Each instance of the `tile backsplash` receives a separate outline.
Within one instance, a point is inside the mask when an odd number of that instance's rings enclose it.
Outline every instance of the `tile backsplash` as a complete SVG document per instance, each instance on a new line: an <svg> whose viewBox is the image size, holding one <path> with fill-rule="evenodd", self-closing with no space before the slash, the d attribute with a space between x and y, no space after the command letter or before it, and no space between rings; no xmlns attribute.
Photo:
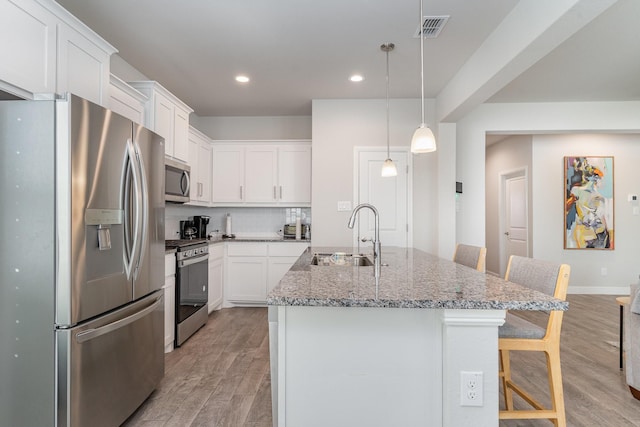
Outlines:
<svg viewBox="0 0 640 427"><path fill-rule="evenodd" d="M183 220L192 219L194 215L206 215L211 217L207 230L208 234L217 231L224 234L226 225L226 215L230 213L232 220L232 230L233 234L252 235L267 235L281 233L284 224L295 223L296 218L299 214L302 224L311 224L311 208L254 207L241 207L225 208L221 207L211 208L194 206L166 204L165 209L165 239L179 239L179 222Z"/></svg>

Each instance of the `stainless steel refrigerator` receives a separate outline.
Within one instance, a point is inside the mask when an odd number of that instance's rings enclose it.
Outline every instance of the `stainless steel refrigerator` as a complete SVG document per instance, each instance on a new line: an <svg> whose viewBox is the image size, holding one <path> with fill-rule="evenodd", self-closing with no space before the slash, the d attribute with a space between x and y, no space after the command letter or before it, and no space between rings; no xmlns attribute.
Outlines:
<svg viewBox="0 0 640 427"><path fill-rule="evenodd" d="M0 109L0 426L118 426L150 395L164 374L163 335L164 313L161 287L164 280L164 139L115 113L72 95L52 101L1 101Z"/></svg>

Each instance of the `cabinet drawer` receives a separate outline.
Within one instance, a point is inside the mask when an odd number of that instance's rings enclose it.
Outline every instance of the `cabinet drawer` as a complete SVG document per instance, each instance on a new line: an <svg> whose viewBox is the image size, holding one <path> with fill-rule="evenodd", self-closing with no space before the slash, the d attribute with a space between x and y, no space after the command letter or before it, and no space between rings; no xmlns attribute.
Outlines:
<svg viewBox="0 0 640 427"><path fill-rule="evenodd" d="M212 259L220 259L224 257L224 243L220 242L212 244L209 245L209 258Z"/></svg>
<svg viewBox="0 0 640 427"><path fill-rule="evenodd" d="M298 257L308 248L308 243L294 243L285 242L281 243L269 243L268 254L270 257L275 256L294 257Z"/></svg>
<svg viewBox="0 0 640 427"><path fill-rule="evenodd" d="M175 275L176 269L176 260L175 253L170 253L172 254L166 254L165 257L165 276L171 276Z"/></svg>
<svg viewBox="0 0 640 427"><path fill-rule="evenodd" d="M267 256L267 243L229 243L227 250L227 256Z"/></svg>

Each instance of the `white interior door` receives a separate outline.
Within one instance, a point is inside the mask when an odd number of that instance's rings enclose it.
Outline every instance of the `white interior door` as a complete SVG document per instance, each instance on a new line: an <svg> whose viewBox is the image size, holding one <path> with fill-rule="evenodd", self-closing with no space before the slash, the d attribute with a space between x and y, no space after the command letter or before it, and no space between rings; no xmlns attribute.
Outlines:
<svg viewBox="0 0 640 427"><path fill-rule="evenodd" d="M408 247L412 243L409 234L409 191L410 181L408 172L410 159L408 151L399 149L390 152L390 156L396 165L398 172L396 177L381 177L381 168L387 156L386 148L358 149L358 163L356 172L357 184L356 204L367 203L374 205L379 212L380 230L380 240L383 246L391 246ZM354 239L373 238L375 230L374 216L368 208L360 211L357 225L354 229Z"/></svg>
<svg viewBox="0 0 640 427"><path fill-rule="evenodd" d="M501 213L504 225L501 229L503 234L501 238L501 252L500 273L504 276L510 255L516 255L526 257L528 256L528 213L527 190L527 177L524 169L513 173L502 176L503 200L503 208Z"/></svg>

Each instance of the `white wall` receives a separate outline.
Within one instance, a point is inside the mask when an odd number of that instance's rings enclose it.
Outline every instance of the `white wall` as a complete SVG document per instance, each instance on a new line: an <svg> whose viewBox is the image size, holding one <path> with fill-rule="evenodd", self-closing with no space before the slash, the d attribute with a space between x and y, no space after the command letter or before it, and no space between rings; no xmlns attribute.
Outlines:
<svg viewBox="0 0 640 427"><path fill-rule="evenodd" d="M313 245L340 245L351 246L353 233L347 227L350 212L337 212L337 201L354 201L353 186L354 163L353 152L355 146L386 146L386 99L370 100L313 100L312 165L312 210L314 219L312 237ZM426 250L437 247L437 195L436 191L437 177L437 157L433 155L414 156L413 193L414 212L414 246ZM409 146L413 132L420 122L420 105L418 99L391 99L390 104L390 146ZM433 102L427 102L427 116L433 118Z"/></svg>
<svg viewBox="0 0 640 427"><path fill-rule="evenodd" d="M640 102L602 102L600 103L544 103L522 104L483 104L457 123L456 179L465 183L465 192L456 217L456 235L450 239L471 242L485 242L485 141L487 132L534 134L616 133L640 133ZM572 275L570 293L580 289L581 283ZM606 289L612 293L620 293L620 283L610 283L610 287ZM534 256L546 258L546 254L534 246ZM626 281L636 281L637 273L630 277ZM590 286L589 290L602 291L596 287ZM534 161L533 173L536 174L537 167ZM573 269L580 269L582 265L575 265ZM534 229L540 225L536 225L534 212ZM560 219L556 227L563 225Z"/></svg>
<svg viewBox="0 0 640 427"><path fill-rule="evenodd" d="M504 230L500 229L499 219L500 215L499 203L500 199L500 174L526 167L528 178L529 236L529 253L532 253L532 229L533 205L531 199L532 177L532 152L532 135L519 135L509 137L497 143L490 145L486 150L486 168L485 172L486 186L486 241L485 245L487 249L486 264L487 271L501 274L499 254L500 244Z"/></svg>
<svg viewBox="0 0 640 427"><path fill-rule="evenodd" d="M214 140L266 140L301 139L311 139L311 117L307 116L256 117L202 117L192 114L189 119L193 126Z"/></svg>
<svg viewBox="0 0 640 427"><path fill-rule="evenodd" d="M111 73L115 75L124 81L141 81L150 80L148 77L132 66L117 54L111 55L110 63Z"/></svg>
<svg viewBox="0 0 640 427"><path fill-rule="evenodd" d="M535 210L533 221L533 250L536 257L562 261L571 265L571 291L575 293L628 293L628 284L637 283L640 272L640 215L633 215L633 207L639 207L638 202L632 203L627 201L627 194L640 194L640 169L637 164L640 157L640 135L598 134L575 134L571 135L538 135L533 137L533 167L537 172L533 178L533 203ZM564 192L564 176L563 157L576 155L603 156L614 156L614 250L563 250L564 214L563 204ZM606 268L606 276L601 270Z"/></svg>

